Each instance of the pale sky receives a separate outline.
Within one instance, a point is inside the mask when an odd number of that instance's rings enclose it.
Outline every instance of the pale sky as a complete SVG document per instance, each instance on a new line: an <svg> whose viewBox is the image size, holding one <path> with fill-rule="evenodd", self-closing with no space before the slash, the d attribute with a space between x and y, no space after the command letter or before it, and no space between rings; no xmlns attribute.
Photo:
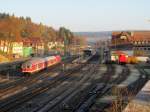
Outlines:
<svg viewBox="0 0 150 112"><path fill-rule="evenodd" d="M150 20L149 23L150 17L150 0L0 0L0 13L4 12L12 14L14 13L17 16L22 16L26 17L27 16L31 17L32 21L38 23L42 22L42 23L53 27L57 30L60 26L64 26L68 28L73 31L102 31L123 30L150 30Z"/></svg>

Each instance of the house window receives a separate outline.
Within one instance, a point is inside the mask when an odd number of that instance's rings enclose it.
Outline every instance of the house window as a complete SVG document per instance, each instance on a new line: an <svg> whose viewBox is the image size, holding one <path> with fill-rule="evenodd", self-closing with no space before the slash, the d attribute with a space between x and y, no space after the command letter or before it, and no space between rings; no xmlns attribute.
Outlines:
<svg viewBox="0 0 150 112"><path fill-rule="evenodd" d="M138 47L135 47L134 50L138 50Z"/></svg>
<svg viewBox="0 0 150 112"><path fill-rule="evenodd" d="M146 46L144 49L145 50L147 50Z"/></svg>
<svg viewBox="0 0 150 112"><path fill-rule="evenodd" d="M135 47L135 50L139 50L139 47Z"/></svg>
<svg viewBox="0 0 150 112"><path fill-rule="evenodd" d="M139 47L139 50L143 50L143 48L141 47Z"/></svg>
<svg viewBox="0 0 150 112"><path fill-rule="evenodd" d="M141 43L139 40L138 44L140 45Z"/></svg>
<svg viewBox="0 0 150 112"><path fill-rule="evenodd" d="M142 42L143 46L145 43L143 40Z"/></svg>
<svg viewBox="0 0 150 112"><path fill-rule="evenodd" d="M136 46L138 42L136 41L134 43Z"/></svg>

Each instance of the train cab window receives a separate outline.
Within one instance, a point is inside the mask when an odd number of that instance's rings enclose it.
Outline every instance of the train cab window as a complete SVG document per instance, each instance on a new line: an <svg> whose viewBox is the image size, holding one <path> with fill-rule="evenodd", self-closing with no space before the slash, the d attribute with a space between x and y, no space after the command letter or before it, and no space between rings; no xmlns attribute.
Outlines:
<svg viewBox="0 0 150 112"><path fill-rule="evenodd" d="M30 68L30 65L27 65L27 68Z"/></svg>
<svg viewBox="0 0 150 112"><path fill-rule="evenodd" d="M30 64L29 64L25 67L30 68L33 66Z"/></svg>
<svg viewBox="0 0 150 112"><path fill-rule="evenodd" d="M22 68L26 68L26 64L24 64L23 63Z"/></svg>

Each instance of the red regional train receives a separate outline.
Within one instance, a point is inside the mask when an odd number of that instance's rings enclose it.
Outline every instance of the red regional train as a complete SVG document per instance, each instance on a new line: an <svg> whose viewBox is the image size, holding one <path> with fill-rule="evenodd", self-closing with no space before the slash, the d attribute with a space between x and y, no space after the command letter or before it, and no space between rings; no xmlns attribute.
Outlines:
<svg viewBox="0 0 150 112"><path fill-rule="evenodd" d="M43 58L34 58L22 64L22 72L25 73L30 73L31 74L37 72L46 68L57 64L61 62L61 57L58 55L54 56L51 56Z"/></svg>

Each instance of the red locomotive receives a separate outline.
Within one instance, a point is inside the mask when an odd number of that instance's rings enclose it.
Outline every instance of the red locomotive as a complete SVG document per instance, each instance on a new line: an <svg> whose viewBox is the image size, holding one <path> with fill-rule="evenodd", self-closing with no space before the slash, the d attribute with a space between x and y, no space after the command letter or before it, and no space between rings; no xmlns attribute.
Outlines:
<svg viewBox="0 0 150 112"><path fill-rule="evenodd" d="M126 64L127 62L127 58L125 54L120 54L119 57L119 64Z"/></svg>
<svg viewBox="0 0 150 112"><path fill-rule="evenodd" d="M43 58L34 58L28 61L23 64L22 65L22 72L25 73L32 73L30 74L37 72L46 68L57 64L61 62L61 58L58 54L57 56L51 56Z"/></svg>

